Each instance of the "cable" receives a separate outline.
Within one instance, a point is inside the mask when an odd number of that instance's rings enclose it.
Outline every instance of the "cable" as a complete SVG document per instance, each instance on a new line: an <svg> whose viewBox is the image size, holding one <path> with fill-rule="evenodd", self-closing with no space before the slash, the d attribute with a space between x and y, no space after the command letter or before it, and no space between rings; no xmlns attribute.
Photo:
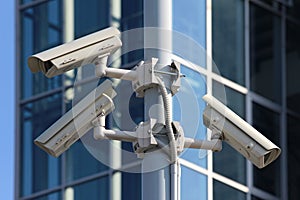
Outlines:
<svg viewBox="0 0 300 200"><path fill-rule="evenodd" d="M167 90L163 81L157 76L158 77L156 77L159 83L159 87L162 94L164 106L165 112L165 118L166 128L169 140L170 148L170 153L171 163L173 163L176 161L177 157L177 150L175 144L175 139L171 123L171 112L169 103L169 99L168 95Z"/></svg>

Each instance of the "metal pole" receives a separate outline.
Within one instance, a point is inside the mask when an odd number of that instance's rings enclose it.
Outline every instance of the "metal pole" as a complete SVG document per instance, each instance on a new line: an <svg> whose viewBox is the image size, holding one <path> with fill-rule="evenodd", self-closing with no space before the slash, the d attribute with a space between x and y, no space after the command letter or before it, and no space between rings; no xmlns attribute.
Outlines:
<svg viewBox="0 0 300 200"><path fill-rule="evenodd" d="M176 163L155 171L142 174L142 200L151 200L155 199L160 200L168 200L170 199L175 200L179 199L180 167L177 160ZM144 0L144 27L155 27L169 30L172 31L172 0ZM144 99L145 105L144 107L145 111L144 121L149 121L149 112L151 113L151 117L155 117L160 122L164 122L164 115L162 95L159 92L158 86L145 91L145 95ZM144 43L146 47L149 44L158 43L154 46L159 46L172 51L172 37L166 37L159 31L156 32L157 35L153 36L153 32L149 33L145 30L144 35ZM169 160L169 156L162 151L157 151L150 154L146 154L142 164L143 170L158 167L163 165L163 162ZM154 50L145 48L144 53L144 60L148 60L153 57L157 57L162 67L171 63L171 60L169 59L168 52L157 49ZM167 77L169 76L164 76L164 81L168 83ZM152 41L154 37L156 40Z"/></svg>

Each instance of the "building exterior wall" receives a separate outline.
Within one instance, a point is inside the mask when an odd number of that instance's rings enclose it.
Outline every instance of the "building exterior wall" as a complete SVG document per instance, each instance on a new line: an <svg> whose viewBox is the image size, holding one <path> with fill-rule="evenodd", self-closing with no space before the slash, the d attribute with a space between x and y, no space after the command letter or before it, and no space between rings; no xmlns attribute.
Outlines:
<svg viewBox="0 0 300 200"><path fill-rule="evenodd" d="M184 1L173 0L172 10L173 44L173 54L182 62L182 73L186 75L182 84L182 92L173 98L173 118L180 121L186 133L198 138L206 138L206 128L202 125L201 112L205 105L201 98L206 93L213 94L272 141L283 149L280 158L265 169L259 170L224 142L222 152L217 153L195 150L187 150L180 156L181 170L181 199L298 199L300 194L297 188L300 176L297 170L300 164L297 141L300 118L299 96L300 80L298 76L300 72L300 43L298 38L300 31L299 0L275 0L271 1L257 0L192 0ZM141 175L112 169L98 161L89 153L80 141L75 144L58 159L50 157L32 143L35 138L72 107L72 99L79 90L85 91L95 79L87 75L86 70L77 70L49 79L40 74L31 74L27 66L27 57L33 54L112 25L117 27L122 31L143 27L143 2L139 0L86 0L54 0L16 1L17 30L16 75L17 88L16 95L16 184L15 199L71 199L141 199ZM138 50L122 56L120 60L114 62L115 67L129 68L138 61L143 59L143 51ZM143 120L143 101L132 96L132 100L139 108L131 106L131 114L136 124ZM198 102L197 108L179 109L182 102L188 104L192 101L183 97L189 89L194 92L194 100ZM116 102L122 106L122 94L129 93L130 83L122 83L117 86L119 91ZM121 124L125 120L121 117L111 121L110 126L128 129L127 124ZM201 49L201 55L194 55L182 48L192 49L191 43L196 43ZM181 117L196 111L200 113L199 120L192 124L190 119ZM122 149L132 151L129 143L121 143ZM175 40L179 38L183 38L193 42L189 43ZM108 144L107 149L108 155L112 153ZM192 130L196 122L197 128Z"/></svg>

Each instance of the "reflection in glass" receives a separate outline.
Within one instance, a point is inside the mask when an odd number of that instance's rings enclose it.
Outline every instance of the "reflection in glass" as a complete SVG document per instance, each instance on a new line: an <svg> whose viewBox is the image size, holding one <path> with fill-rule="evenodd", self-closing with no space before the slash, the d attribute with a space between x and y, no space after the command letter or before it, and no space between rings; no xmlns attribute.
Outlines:
<svg viewBox="0 0 300 200"><path fill-rule="evenodd" d="M187 137L201 139L206 139L206 129L203 124L202 113L205 107L205 102L201 99L206 93L206 82L205 78L201 74L186 67L182 66L181 72L187 76L181 80L181 87L178 93L174 96L173 101L173 115L174 121L179 121L183 129L186 138ZM206 167L206 159L208 151L195 149L186 149L181 155L181 157L191 162L198 164L203 167Z"/></svg>
<svg viewBox="0 0 300 200"><path fill-rule="evenodd" d="M222 200L226 199L235 200L246 200L246 194L227 185L218 181L214 180L213 183L213 199L216 200Z"/></svg>
<svg viewBox="0 0 300 200"><path fill-rule="evenodd" d="M185 200L190 200L207 199L207 176L204 175L191 169L184 166L181 166L181 199Z"/></svg>
<svg viewBox="0 0 300 200"><path fill-rule="evenodd" d="M194 40L200 45L204 48L206 47L206 34L205 30L206 18L206 4L205 0L195 0L177 1L173 0L173 30L178 31L193 39Z"/></svg>
<svg viewBox="0 0 300 200"><path fill-rule="evenodd" d="M238 0L228 0L224 1L214 0L212 2L212 49L213 59L219 71L214 68L214 72L219 73L223 76L240 84L244 85L244 46L244 1Z"/></svg>
<svg viewBox="0 0 300 200"><path fill-rule="evenodd" d="M206 4L206 0L193 0L177 1L173 0L173 22L172 20L173 31L175 31L172 36L173 37L172 48L173 54L177 55L202 67L206 67Z"/></svg>
<svg viewBox="0 0 300 200"><path fill-rule="evenodd" d="M288 171L287 169L288 175L288 189L289 199L300 199L300 193L299 189L300 179L300 171L299 173L300 165L300 158L299 145L300 137L299 133L300 127L300 120L299 118L295 118L288 116L287 121L287 132L288 138L287 136L288 152Z"/></svg>
<svg viewBox="0 0 300 200"><path fill-rule="evenodd" d="M22 121L21 130L21 147L20 151L21 159L21 195L24 196L44 189L51 188L57 186L60 182L60 158L55 158L49 155L35 145L34 146L33 140L38 136L51 125L60 117L61 113L61 94L56 94L52 96L35 102L24 105L21 109L21 123Z"/></svg>
<svg viewBox="0 0 300 200"><path fill-rule="evenodd" d="M255 128L274 143L279 146L280 128L280 119L278 114L259 105L254 103L253 106L253 127ZM253 178L254 186L267 191L268 192L280 196L280 159L278 159L263 169L259 169L253 166Z"/></svg>
<svg viewBox="0 0 300 200"><path fill-rule="evenodd" d="M300 26L298 25L293 24L291 22L287 23L287 34L286 38L287 42L286 53L286 78L287 82L286 86L287 100L287 106L295 112L296 112L300 113L300 103L299 105L300 97L300 81L299 77L300 71L299 65L300 67L300 37L299 39L300 31Z"/></svg>
<svg viewBox="0 0 300 200"><path fill-rule="evenodd" d="M255 92L263 96L279 103L281 102L281 62L282 58L281 53L281 23L280 18L268 11L256 6L251 4L250 9L250 67L251 89Z"/></svg>
<svg viewBox="0 0 300 200"><path fill-rule="evenodd" d="M32 8L22 11L21 14L22 21L21 22L21 58L20 62L21 70L21 78L20 87L22 90L21 98L27 98L33 95L46 91L54 89L61 86L61 76L57 76L50 79L46 77L41 73L31 73L27 65L27 58L31 55L50 48L58 45L62 43L62 20L60 19L61 13L61 1L52 1L48 3L41 4Z"/></svg>

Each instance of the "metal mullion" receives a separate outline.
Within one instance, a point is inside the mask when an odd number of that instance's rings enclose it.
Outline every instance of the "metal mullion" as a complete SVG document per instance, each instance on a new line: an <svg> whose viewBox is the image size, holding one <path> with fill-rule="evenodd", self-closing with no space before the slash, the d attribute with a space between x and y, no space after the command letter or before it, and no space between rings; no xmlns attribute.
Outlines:
<svg viewBox="0 0 300 200"><path fill-rule="evenodd" d="M252 194L258 197L263 199L274 200L278 200L280 199L273 194L271 194L265 191L255 187L253 187L252 190L253 193Z"/></svg>
<svg viewBox="0 0 300 200"><path fill-rule="evenodd" d="M206 75L207 93L211 95L212 93L212 66L213 62L212 57L213 59L212 52L212 2L214 0L207 0L206 3L206 55L207 53L206 60L206 67L207 73ZM213 154L208 154L207 157L207 173L208 171L207 178L207 198L208 200L212 200L213 198L213 175L212 177L213 171ZM209 129L206 129L208 133L210 133ZM207 138L208 136L209 134L207 134Z"/></svg>
<svg viewBox="0 0 300 200"><path fill-rule="evenodd" d="M300 26L300 20L288 15L285 15L285 16L287 20L288 21L293 23L299 26Z"/></svg>
<svg viewBox="0 0 300 200"><path fill-rule="evenodd" d="M248 89L243 86L228 79L217 74L213 73L212 74L212 80L215 81L216 81L238 92L243 94L247 94L248 93Z"/></svg>
<svg viewBox="0 0 300 200"><path fill-rule="evenodd" d="M294 111L287 108L286 109L287 114L288 114L294 117L299 119L300 121L300 113Z"/></svg>
<svg viewBox="0 0 300 200"><path fill-rule="evenodd" d="M245 98L246 98L245 106L246 116L245 115L246 121L250 124L252 124L252 106L250 92L249 94L250 88L250 38L250 11L249 13L250 5L249 0L245 0L244 5L245 12L244 16L244 32L245 38L244 36L245 54L245 85L248 90L248 91ZM249 191L247 194L247 200L251 200L251 195L253 184L253 166L250 161L246 160L246 182L248 189L249 187Z"/></svg>
<svg viewBox="0 0 300 200"><path fill-rule="evenodd" d="M109 176L110 170L109 168L108 170L101 172L88 176L82 178L65 184L64 187L64 188L73 187L77 185L78 185L89 182L95 180L99 179L106 176Z"/></svg>
<svg viewBox="0 0 300 200"><path fill-rule="evenodd" d="M266 4L259 0L248 0L255 5L265 9L265 10L269 10L267 11L271 12L276 15L281 16L281 11L275 10L274 7L270 6L271 5Z"/></svg>
<svg viewBox="0 0 300 200"><path fill-rule="evenodd" d="M20 105L23 105L37 100L40 99L47 97L52 95L63 91L63 87L60 87L49 91L43 92L36 95L34 95L26 99L22 100L20 100Z"/></svg>
<svg viewBox="0 0 300 200"><path fill-rule="evenodd" d="M27 200L36 198L40 197L45 196L52 193L57 192L61 190L61 186L59 186L54 188L42 190L38 192L32 194L28 196L20 198L20 200Z"/></svg>
<svg viewBox="0 0 300 200"><path fill-rule="evenodd" d="M281 88L281 92L282 110L280 118L280 139L281 137L280 143L282 151L282 154L280 158L281 163L280 171L281 195L280 199L288 199L288 181L287 174L288 170L287 163L287 115L286 88L286 69L287 71L286 64L286 20L285 15L286 17L286 11L285 7L282 8L281 29L281 57L282 55L281 64L281 81L282 79Z"/></svg>
<svg viewBox="0 0 300 200"><path fill-rule="evenodd" d="M19 9L20 11L24 10L28 8L34 7L44 3L49 2L49 0L37 0L24 4L19 5ZM20 4L19 3L19 1L16 1L16 5Z"/></svg>
<svg viewBox="0 0 300 200"><path fill-rule="evenodd" d="M51 22L48 22L49 29L50 28L51 28L57 31L61 31L61 28L60 27L56 25ZM34 20L34 15L30 13L27 12L21 11L24 12L24 16L30 18L32 20Z"/></svg>
<svg viewBox="0 0 300 200"><path fill-rule="evenodd" d="M272 101L254 92L250 91L249 92L249 93L251 97L252 102L258 103L259 104L269 109L274 111L279 114L282 112L282 106L277 103L275 103Z"/></svg>

